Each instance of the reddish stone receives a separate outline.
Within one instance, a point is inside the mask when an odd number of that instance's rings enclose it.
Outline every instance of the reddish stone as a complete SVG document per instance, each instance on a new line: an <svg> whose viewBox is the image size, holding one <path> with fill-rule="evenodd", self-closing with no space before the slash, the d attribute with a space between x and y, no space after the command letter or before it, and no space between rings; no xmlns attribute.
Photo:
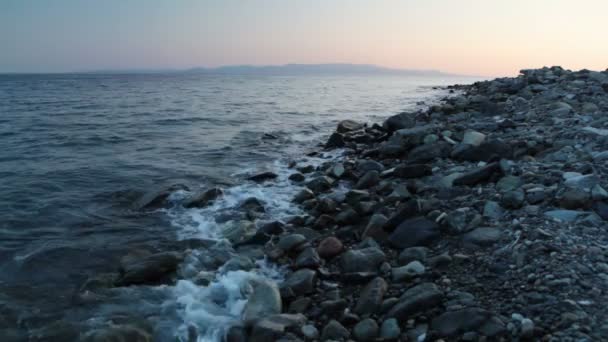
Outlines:
<svg viewBox="0 0 608 342"><path fill-rule="evenodd" d="M321 241L317 249L318 254L323 258L328 259L334 257L342 252L344 246L340 240L334 237L328 237Z"/></svg>

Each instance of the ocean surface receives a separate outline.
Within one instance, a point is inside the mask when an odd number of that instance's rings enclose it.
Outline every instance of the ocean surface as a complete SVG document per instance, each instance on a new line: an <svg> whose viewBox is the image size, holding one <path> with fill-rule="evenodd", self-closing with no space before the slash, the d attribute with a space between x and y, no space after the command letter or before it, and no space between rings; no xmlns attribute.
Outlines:
<svg viewBox="0 0 608 342"><path fill-rule="evenodd" d="M86 331L118 322L146 324L158 340L187 341L194 338L200 341L221 341L227 327L237 322L248 295L241 286L253 277L268 277L280 282L283 271L261 259L251 271L224 269L206 261L213 255L232 253L222 235L242 200L253 196L265 202L265 220L274 220L300 212L289 200L299 188L287 180L289 161L295 160L302 164L317 164L337 154L306 157L307 152L316 151L343 118L379 123L389 115L424 107L448 93L435 87L458 83L471 83L473 79L444 77L366 76L222 76L186 74L135 74L129 75L67 74L63 75L0 75L0 333L16 340L27 340L28 336L60 336L70 330ZM180 280L173 285L106 288L83 295L82 287L89 279L117 272L122 257L136 250L164 251L177 249L184 239L210 239L215 245L192 251L178 272ZM179 202L191 192L215 186L226 188L225 197L206 209L185 209ZM190 190L178 190L171 195L172 207L156 210L140 210L136 204L145 196L175 184L186 184ZM258 184L244 180L249 174L268 169L280 175L274 183ZM196 280L202 272L212 279L207 286Z"/></svg>

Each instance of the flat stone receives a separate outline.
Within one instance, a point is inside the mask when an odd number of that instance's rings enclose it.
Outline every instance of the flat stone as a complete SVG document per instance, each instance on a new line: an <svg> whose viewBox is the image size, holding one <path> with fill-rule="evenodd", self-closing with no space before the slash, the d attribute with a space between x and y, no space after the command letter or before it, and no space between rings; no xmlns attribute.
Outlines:
<svg viewBox="0 0 608 342"><path fill-rule="evenodd" d="M475 185L481 183L489 182L493 176L500 173L501 171L500 165L497 163L491 163L481 168L465 173L459 177L453 180L453 185L457 186L460 185L466 185L470 186Z"/></svg>
<svg viewBox="0 0 608 342"><path fill-rule="evenodd" d="M372 318L367 318L357 323L353 329L353 337L358 341L373 341L377 337L379 332L379 328L375 320L371 319Z"/></svg>
<svg viewBox="0 0 608 342"><path fill-rule="evenodd" d="M401 265L405 265L413 261L417 260L423 262L427 259L427 255L429 254L430 250L425 247L410 247L402 250L398 257L398 263Z"/></svg>
<svg viewBox="0 0 608 342"><path fill-rule="evenodd" d="M365 126L362 124L352 120L344 120L338 123L336 131L340 133L346 133L352 131L358 130L363 128Z"/></svg>
<svg viewBox="0 0 608 342"><path fill-rule="evenodd" d="M426 270L424 265L418 261L412 261L406 265L392 269L392 278L393 282L399 282L411 279L424 274L425 270Z"/></svg>
<svg viewBox="0 0 608 342"><path fill-rule="evenodd" d="M443 294L435 284L431 283L423 283L406 290L400 298L398 303L390 309L386 316L388 318L395 318L400 321L405 321L413 315L424 310L429 310L437 306L442 302Z"/></svg>
<svg viewBox="0 0 608 342"><path fill-rule="evenodd" d="M315 270L305 269L301 269L297 271L290 274L281 285L281 288L290 289L295 295L299 295L306 294L313 292L315 285L317 277Z"/></svg>
<svg viewBox="0 0 608 342"><path fill-rule="evenodd" d="M445 313L432 320L431 327L435 331L441 336L452 336L457 334L475 330L486 322L491 316L487 311L476 308L466 308L466 309L451 311Z"/></svg>
<svg viewBox="0 0 608 342"><path fill-rule="evenodd" d="M402 222L387 238L388 243L393 247L402 249L404 248L418 246L424 246L429 244L439 237L439 226L434 222L429 220L424 217L415 217L417 218L408 219Z"/></svg>
<svg viewBox="0 0 608 342"><path fill-rule="evenodd" d="M384 279L380 277L376 277L367 284L362 290L354 310L354 312L361 315L372 314L376 313L379 309L382 303L385 294L388 288L388 285Z"/></svg>
<svg viewBox="0 0 608 342"><path fill-rule="evenodd" d="M341 257L341 262L342 270L347 273L366 272L376 272L380 264L385 261L386 257L380 248L373 247L366 248L355 250L350 250L344 253Z"/></svg>
<svg viewBox="0 0 608 342"><path fill-rule="evenodd" d="M342 252L344 247L341 241L335 237L327 237L320 242L318 248L317 246L317 251L320 256L325 259L330 259L338 255Z"/></svg>
<svg viewBox="0 0 608 342"><path fill-rule="evenodd" d="M545 212L545 216L550 217L548 218L554 219L565 222L573 222L577 220L578 218L588 214L588 212L571 210L553 210Z"/></svg>
<svg viewBox="0 0 608 342"><path fill-rule="evenodd" d="M489 246L499 241L501 237L501 233L500 229L496 228L488 227L481 227L473 230L473 231L466 233L463 237L463 242L467 245L485 246Z"/></svg>
<svg viewBox="0 0 608 342"><path fill-rule="evenodd" d="M281 313L282 307L282 302L279 290L275 282L267 280L259 279L251 280L251 284L253 291L249 297L244 309L242 319L245 324L249 325L261 318L272 315Z"/></svg>
<svg viewBox="0 0 608 342"><path fill-rule="evenodd" d="M486 137L485 135L479 132L471 130L466 130L463 137L462 143L474 146L478 146L482 144Z"/></svg>

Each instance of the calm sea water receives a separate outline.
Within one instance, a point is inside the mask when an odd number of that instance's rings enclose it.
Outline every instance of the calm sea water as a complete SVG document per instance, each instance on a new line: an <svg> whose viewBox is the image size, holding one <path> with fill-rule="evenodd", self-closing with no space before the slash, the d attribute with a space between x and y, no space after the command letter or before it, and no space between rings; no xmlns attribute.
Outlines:
<svg viewBox="0 0 608 342"><path fill-rule="evenodd" d="M269 216L280 216L298 210L289 203L290 195L297 189L286 181L285 160L301 157L324 141L340 119L379 121L387 116L405 110L412 110L436 100L447 92L432 87L458 83L471 83L471 79L387 76L284 76L247 77L173 74L161 75L75 75L0 75L0 327L18 339L46 331L59 321L73 323L78 329L87 330L122 315L145 320L154 327L158 339L175 340L189 324L198 326L203 340L220 340L223 331L208 326L224 326L237 319L246 297L227 295L215 309L203 304L220 289L231 295L239 290L235 285L251 274L244 272L220 273L212 286L202 287L185 280L175 286L119 288L109 291L85 304L74 295L88 277L117 270L119 259L134 248L147 247L162 250L179 240L190 237L221 238L221 228L213 217L224 208L237 205L239 200L253 195L269 202ZM228 189L226 199L211 209L201 210L174 209L148 212L134 210L133 203L144 194L177 183L187 184L192 188L220 185ZM281 176L275 184L265 186L243 182L246 172L269 169L277 171ZM258 273L263 276L280 278L280 272L265 264Z"/></svg>

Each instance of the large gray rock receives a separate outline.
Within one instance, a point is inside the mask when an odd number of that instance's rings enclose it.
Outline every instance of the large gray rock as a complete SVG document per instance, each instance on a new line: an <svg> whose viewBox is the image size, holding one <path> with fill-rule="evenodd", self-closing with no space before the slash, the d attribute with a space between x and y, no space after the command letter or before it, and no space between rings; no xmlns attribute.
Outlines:
<svg viewBox="0 0 608 342"><path fill-rule="evenodd" d="M374 340L378 336L379 330L378 323L377 325L376 321L370 318L367 318L357 323L353 329L353 337L358 341L370 341Z"/></svg>
<svg viewBox="0 0 608 342"><path fill-rule="evenodd" d="M413 127L415 125L414 114L410 113L405 113L405 112L390 117L383 123L383 127L390 132L393 132L397 130L409 128Z"/></svg>
<svg viewBox="0 0 608 342"><path fill-rule="evenodd" d="M382 323L380 330L380 337L385 340L395 340L400 336L401 332L398 321L394 318L389 318Z"/></svg>
<svg viewBox="0 0 608 342"><path fill-rule="evenodd" d="M253 342L257 342L276 341L283 335L288 328L295 328L302 327L306 322L306 317L301 314L278 314L262 318L253 325L248 341Z"/></svg>
<svg viewBox="0 0 608 342"><path fill-rule="evenodd" d="M350 335L350 332L341 324L337 320L332 320L323 328L321 336L321 341L335 340L338 341L347 339Z"/></svg>
<svg viewBox="0 0 608 342"><path fill-rule="evenodd" d="M467 308L462 310L450 311L445 313L433 319L431 326L433 330L437 332L441 336L452 336L459 333L474 331L492 317L487 311L477 308Z"/></svg>
<svg viewBox="0 0 608 342"><path fill-rule="evenodd" d="M429 220L424 217L415 217L417 218L408 219L404 221L388 236L387 241L391 246L402 249L407 247L422 246L429 244L439 237L439 226L434 222Z"/></svg>
<svg viewBox="0 0 608 342"><path fill-rule="evenodd" d="M172 252L167 252L150 255L140 259L133 259L128 262L121 265L121 276L117 282L117 286L122 286L146 284L153 284L166 281L168 277L174 274L178 266L183 259L183 254Z"/></svg>
<svg viewBox="0 0 608 342"><path fill-rule="evenodd" d="M346 133L352 131L358 130L363 128L365 126L362 124L352 120L344 120L338 123L336 131L340 133Z"/></svg>
<svg viewBox="0 0 608 342"><path fill-rule="evenodd" d="M431 283L422 283L411 288L404 292L400 298L398 303L390 309L386 316L388 318L395 318L402 322L407 320L411 316L422 311L431 309L439 305L443 298L443 294L435 284Z"/></svg>
<svg viewBox="0 0 608 342"><path fill-rule="evenodd" d="M384 279L380 277L377 277L372 280L365 286L361 292L355 308L354 312L361 315L373 314L377 312L381 305L385 294L388 288L388 285Z"/></svg>
<svg viewBox="0 0 608 342"><path fill-rule="evenodd" d="M480 183L485 183L491 181L493 177L501 173L501 169L499 163L491 163L479 169L470 171L461 175L457 178L453 180L453 185L457 186L464 185L471 186L476 185Z"/></svg>
<svg viewBox="0 0 608 342"><path fill-rule="evenodd" d="M489 246L499 241L501 237L501 233L500 229L491 227L481 227L473 230L473 231L466 233L463 237L463 241L465 245L480 246Z"/></svg>
<svg viewBox="0 0 608 342"><path fill-rule="evenodd" d="M198 193L187 199L184 203L184 207L189 208L197 207L198 208L206 207L223 195L223 190L220 188L214 188Z"/></svg>
<svg viewBox="0 0 608 342"><path fill-rule="evenodd" d="M382 250L376 247L370 247L356 250L350 250L344 253L341 257L341 265L343 272L374 272L378 271L378 266L387 258Z"/></svg>
<svg viewBox="0 0 608 342"><path fill-rule="evenodd" d="M244 309L242 318L245 324L249 325L258 320L265 317L276 314L280 314L282 309L282 302L279 290L275 282L267 280L261 279L255 279L250 282L253 291L249 297Z"/></svg>
<svg viewBox="0 0 608 342"><path fill-rule="evenodd" d="M412 279L425 273L425 266L421 262L417 261L412 261L406 265L392 269L392 278L393 282L399 282Z"/></svg>
<svg viewBox="0 0 608 342"><path fill-rule="evenodd" d="M292 292L296 295L300 295L307 294L313 292L315 287L317 276L315 270L305 269L301 269L297 271L290 274L281 285L281 288L288 290Z"/></svg>

